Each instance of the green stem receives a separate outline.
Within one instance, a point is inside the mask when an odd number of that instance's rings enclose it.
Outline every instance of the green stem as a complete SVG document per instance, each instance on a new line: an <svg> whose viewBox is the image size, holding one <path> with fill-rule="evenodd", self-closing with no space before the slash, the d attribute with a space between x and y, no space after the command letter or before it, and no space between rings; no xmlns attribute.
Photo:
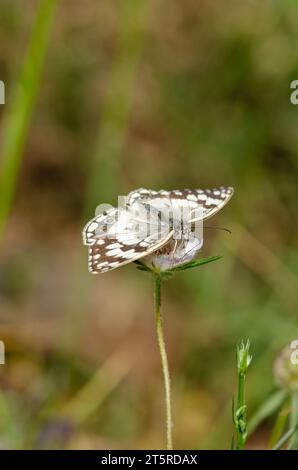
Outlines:
<svg viewBox="0 0 298 470"><path fill-rule="evenodd" d="M249 352L250 344L249 340L246 341L246 343L242 340L240 344L237 347L237 358L238 380L237 408L236 413L233 409L234 417L234 422L236 430L237 440L237 450L243 449L247 438L247 425L246 406L244 393L245 387L245 379L247 370L251 362L252 358Z"/></svg>
<svg viewBox="0 0 298 470"><path fill-rule="evenodd" d="M298 392L297 391L293 392L292 391L291 401L290 422L290 428L294 428L297 429L298 422ZM294 449L298 449L298 434L297 430L296 431L291 438L290 442L289 443L289 449L294 450Z"/></svg>
<svg viewBox="0 0 298 470"><path fill-rule="evenodd" d="M171 399L170 377L169 372L168 362L164 338L162 317L161 312L161 278L159 274L155 272L155 304L156 326L157 335L160 354L163 374L164 382L165 401L166 411L166 446L167 450L173 450L172 431L172 422Z"/></svg>
<svg viewBox="0 0 298 470"><path fill-rule="evenodd" d="M244 394L245 379L245 375L241 373L239 373L238 384L238 409L245 405Z"/></svg>
<svg viewBox="0 0 298 470"><path fill-rule="evenodd" d="M246 435L246 413L244 408L245 404L244 393L245 379L245 375L241 373L239 373L238 380L238 393L237 408L238 410L242 409L241 415L239 418L237 429L237 449L240 450L244 448L245 441Z"/></svg>

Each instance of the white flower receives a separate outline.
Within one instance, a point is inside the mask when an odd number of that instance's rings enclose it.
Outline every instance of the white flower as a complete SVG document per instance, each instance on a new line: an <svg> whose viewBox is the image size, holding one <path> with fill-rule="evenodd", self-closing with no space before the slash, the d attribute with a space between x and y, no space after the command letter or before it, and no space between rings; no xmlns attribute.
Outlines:
<svg viewBox="0 0 298 470"><path fill-rule="evenodd" d="M171 239L167 244L159 249L155 252L149 255L142 259L142 263L150 268L157 269L160 271L164 271L172 269L178 266L191 261L194 260L203 245L203 240L193 236L188 239L184 240L175 240Z"/></svg>

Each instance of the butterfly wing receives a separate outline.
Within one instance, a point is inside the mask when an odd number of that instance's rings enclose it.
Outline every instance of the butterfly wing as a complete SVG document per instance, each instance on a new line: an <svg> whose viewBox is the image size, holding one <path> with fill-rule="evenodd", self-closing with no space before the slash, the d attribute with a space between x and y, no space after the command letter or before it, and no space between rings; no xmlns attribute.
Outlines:
<svg viewBox="0 0 298 470"><path fill-rule="evenodd" d="M96 243L89 247L89 261L88 268L90 272L94 274L101 273L108 271L137 260L148 255L162 247L172 237L172 233L168 233L163 239L157 241L155 237L150 236L132 245L130 244L126 244L124 240L121 243L107 238L98 239Z"/></svg>
<svg viewBox="0 0 298 470"><path fill-rule="evenodd" d="M232 187L220 187L218 188L201 190L203 189L193 189L195 190L188 189L167 191L163 190L159 191L155 191L142 188L135 190L128 195L128 204L133 204L135 201L140 200L144 201L149 199L162 198L170 200L177 206L195 209L199 207L201 208L201 214L200 218L203 220L210 218L222 209L232 196L234 191Z"/></svg>
<svg viewBox="0 0 298 470"><path fill-rule="evenodd" d="M82 236L84 245L90 246L96 243L99 234L101 237L108 229L110 223L117 220L119 210L113 207L107 211L103 213L98 215L89 221L84 228L82 232Z"/></svg>
<svg viewBox="0 0 298 470"><path fill-rule="evenodd" d="M144 257L162 247L172 236L174 232L169 232L168 227L161 226L159 231L148 232L148 227L144 221L136 218L136 213L122 209L116 209L112 208L107 214L100 215L91 220L85 227L83 231L83 241L89 248L89 259L88 263L89 271L94 274L101 273L111 270Z"/></svg>
<svg viewBox="0 0 298 470"><path fill-rule="evenodd" d="M218 188L202 190L200 189L191 190L187 189L179 191L179 190L170 191L170 195L169 197L173 200L178 200L185 201L194 209L200 208L201 211L199 219L205 220L211 217L221 210L224 206L230 199L232 196L234 191L232 187L222 187Z"/></svg>

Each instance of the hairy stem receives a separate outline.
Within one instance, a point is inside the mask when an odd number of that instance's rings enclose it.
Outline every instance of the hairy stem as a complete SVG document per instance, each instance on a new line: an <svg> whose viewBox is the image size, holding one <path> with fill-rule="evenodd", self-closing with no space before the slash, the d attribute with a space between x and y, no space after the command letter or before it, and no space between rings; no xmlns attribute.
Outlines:
<svg viewBox="0 0 298 470"><path fill-rule="evenodd" d="M171 399L170 377L169 372L168 362L164 338L162 317L161 312L161 278L159 274L155 272L154 276L155 284L155 305L156 327L157 335L162 367L164 383L165 402L166 412L166 446L167 450L173 450L172 431L172 422Z"/></svg>

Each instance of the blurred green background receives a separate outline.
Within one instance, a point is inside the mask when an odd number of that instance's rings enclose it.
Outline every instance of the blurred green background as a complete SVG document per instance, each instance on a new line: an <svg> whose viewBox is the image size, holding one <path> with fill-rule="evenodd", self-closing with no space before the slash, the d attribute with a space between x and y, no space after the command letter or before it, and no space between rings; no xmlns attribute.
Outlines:
<svg viewBox="0 0 298 470"><path fill-rule="evenodd" d="M253 359L246 383L249 416L275 387L272 371L273 358L286 343L297 338L298 290L298 257L297 246L298 108L290 103L290 82L298 78L298 3L293 0L257 1L149 0L101 1L93 0L0 0L0 78L6 84L6 104L0 107L1 202L0 337L6 345L6 364L0 366L0 448L80 448L93 449L162 448L164 441L162 378L154 327L152 279L130 265L103 275L91 276L87 270L87 250L81 242L81 230L100 202L117 204L117 197L139 187L162 189L235 186L235 197L210 224L231 228L232 235L212 230L206 231L202 256L221 254L222 260L175 276L164 285L163 308L173 392L175 448L229 448L232 433L231 402L236 387L235 344L242 338L251 338ZM265 422L249 440L249 447L265 447L271 422Z"/></svg>

